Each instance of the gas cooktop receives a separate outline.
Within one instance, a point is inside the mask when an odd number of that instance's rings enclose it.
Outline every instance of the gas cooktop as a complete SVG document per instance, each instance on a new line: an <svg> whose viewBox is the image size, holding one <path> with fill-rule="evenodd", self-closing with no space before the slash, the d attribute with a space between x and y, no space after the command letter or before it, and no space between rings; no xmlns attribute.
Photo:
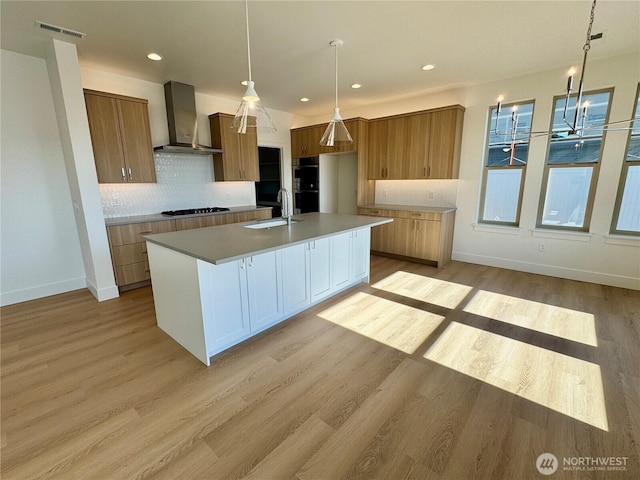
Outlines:
<svg viewBox="0 0 640 480"><path fill-rule="evenodd" d="M203 207L205 208L187 209L178 210L170 211L164 211L160 214L171 216L189 215L196 214L213 213L218 212L229 211L229 208L221 207Z"/></svg>

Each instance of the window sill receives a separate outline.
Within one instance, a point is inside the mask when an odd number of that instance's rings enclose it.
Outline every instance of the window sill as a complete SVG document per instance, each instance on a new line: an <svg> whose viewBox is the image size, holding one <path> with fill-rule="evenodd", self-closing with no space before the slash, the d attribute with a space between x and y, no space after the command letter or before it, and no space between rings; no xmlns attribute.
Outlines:
<svg viewBox="0 0 640 480"><path fill-rule="evenodd" d="M622 245L640 247L640 237L630 236L624 235L608 234L604 236L606 245L607 244Z"/></svg>
<svg viewBox="0 0 640 480"><path fill-rule="evenodd" d="M521 231L520 227L512 226L507 226L487 224L479 224L476 223L472 224L474 231L502 234L509 235L519 235Z"/></svg>
<svg viewBox="0 0 640 480"><path fill-rule="evenodd" d="M591 241L593 234L586 232L560 231L553 230L547 229L532 229L530 234L534 237L551 238L555 239L575 241L582 242L586 243Z"/></svg>

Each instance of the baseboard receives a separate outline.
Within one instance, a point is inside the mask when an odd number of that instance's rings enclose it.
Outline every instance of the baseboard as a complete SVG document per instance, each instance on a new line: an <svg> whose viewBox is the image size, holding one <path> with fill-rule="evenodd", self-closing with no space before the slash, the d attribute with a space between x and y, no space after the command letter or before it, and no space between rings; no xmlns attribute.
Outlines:
<svg viewBox="0 0 640 480"><path fill-rule="evenodd" d="M640 290L640 278L628 277L584 270L533 263L501 258L454 251L452 257L453 260L507 269L574 280L617 287L635 290Z"/></svg>
<svg viewBox="0 0 640 480"><path fill-rule="evenodd" d="M118 288L115 284L99 289L88 279L86 281L86 286L95 298L100 302L111 299L119 297L119 292Z"/></svg>
<svg viewBox="0 0 640 480"><path fill-rule="evenodd" d="M87 281L85 277L80 277L58 282L35 286L29 288L0 293L0 305L4 306L41 298L77 290L83 289L87 287Z"/></svg>

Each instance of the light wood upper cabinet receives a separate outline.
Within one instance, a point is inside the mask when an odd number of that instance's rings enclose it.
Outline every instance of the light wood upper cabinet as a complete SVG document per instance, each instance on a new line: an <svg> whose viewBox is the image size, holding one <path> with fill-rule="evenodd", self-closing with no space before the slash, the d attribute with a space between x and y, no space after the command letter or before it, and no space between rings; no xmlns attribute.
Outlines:
<svg viewBox="0 0 640 480"><path fill-rule="evenodd" d="M429 178L430 169L429 160L430 129L432 113L424 113L422 114L408 116L406 119L407 124L406 131L407 135L406 140L406 161L404 164L404 178L411 179L425 179Z"/></svg>
<svg viewBox="0 0 640 480"><path fill-rule="evenodd" d="M298 129L291 130L292 152L292 157L297 158L313 156L317 156L321 153L328 153L324 150L328 147L324 147L319 144L326 127L326 125L316 125L309 127L305 127Z"/></svg>
<svg viewBox="0 0 640 480"><path fill-rule="evenodd" d="M368 176L369 180L404 179L450 179L458 177L461 138L464 110L460 105L433 110L377 119L369 122Z"/></svg>
<svg viewBox="0 0 640 480"><path fill-rule="evenodd" d="M253 133L239 134L230 129L234 116L221 113L209 115L212 144L213 148L223 149L222 154L213 154L215 181L259 181L258 149L257 142L257 135Z"/></svg>
<svg viewBox="0 0 640 480"><path fill-rule="evenodd" d="M89 90L85 90L84 94L98 179L99 183L156 183L155 167L151 142L147 100Z"/></svg>
<svg viewBox="0 0 640 480"><path fill-rule="evenodd" d="M384 179L388 178L387 169L388 171L387 158L388 128L388 120L379 120L371 121L368 126L369 130L368 137L368 167L369 179Z"/></svg>
<svg viewBox="0 0 640 480"><path fill-rule="evenodd" d="M292 158L310 157L325 153L338 153L356 151L357 149L359 131L361 123L358 118L346 120L344 122L354 142L353 143L333 147L321 146L320 141L329 123L298 128L291 130L291 138Z"/></svg>
<svg viewBox="0 0 640 480"><path fill-rule="evenodd" d="M428 178L435 179L447 179L458 178L459 172L460 155L464 109L458 105L450 108L432 112L429 134L429 174Z"/></svg>

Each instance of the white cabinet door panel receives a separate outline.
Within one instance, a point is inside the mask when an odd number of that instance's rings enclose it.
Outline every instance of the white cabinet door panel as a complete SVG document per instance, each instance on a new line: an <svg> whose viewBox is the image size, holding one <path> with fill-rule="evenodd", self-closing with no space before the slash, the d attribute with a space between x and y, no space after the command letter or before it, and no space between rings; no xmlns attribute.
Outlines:
<svg viewBox="0 0 640 480"><path fill-rule="evenodd" d="M281 253L283 296L284 315L310 304L310 298L309 279L307 274L308 268L308 262L307 249L309 244L301 244L282 249Z"/></svg>
<svg viewBox="0 0 640 480"><path fill-rule="evenodd" d="M246 263L251 331L256 331L279 320L283 316L281 286L281 278L279 264L280 252L276 251L245 258Z"/></svg>
<svg viewBox="0 0 640 480"><path fill-rule="evenodd" d="M352 244L351 280L355 280L359 278L368 278L370 269L370 228L365 228L352 231Z"/></svg>
<svg viewBox="0 0 640 480"><path fill-rule="evenodd" d="M351 240L352 232L347 232L331 237L332 256L331 260L332 268L332 289L339 289L348 284L351 280Z"/></svg>
<svg viewBox="0 0 640 480"><path fill-rule="evenodd" d="M212 265L206 269L207 274L201 276L200 289L204 323L208 324L205 333L208 352L227 345L248 334L250 330L247 294L247 287L244 260L217 265Z"/></svg>
<svg viewBox="0 0 640 480"><path fill-rule="evenodd" d="M331 286L331 246L330 238L325 238L310 242L309 254L310 276L311 302L314 302L329 295L332 291Z"/></svg>

